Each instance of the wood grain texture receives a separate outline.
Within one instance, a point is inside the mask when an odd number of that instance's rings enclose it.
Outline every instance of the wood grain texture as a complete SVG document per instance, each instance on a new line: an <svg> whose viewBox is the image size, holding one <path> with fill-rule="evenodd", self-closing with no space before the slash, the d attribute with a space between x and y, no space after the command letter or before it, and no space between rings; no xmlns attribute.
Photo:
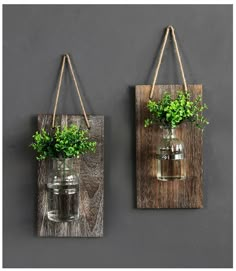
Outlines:
<svg viewBox="0 0 236 271"><path fill-rule="evenodd" d="M103 237L103 224L104 202L104 116L89 116L91 127L89 131L89 136L97 142L96 153L89 153L83 156L79 159L75 159L74 167L79 173L80 178L79 193L79 211L80 215L78 221L70 222L52 222L47 219L47 195L46 184L51 162L50 160L39 162L38 173L38 203L37 226L37 230L38 236L71 237ZM83 116L79 115L56 115L56 125L61 125L62 127L66 125L75 124L85 129L87 128ZM46 128L46 130L50 129L52 122L52 115L46 114L38 115L38 129Z"/></svg>
<svg viewBox="0 0 236 271"><path fill-rule="evenodd" d="M203 208L202 161L202 131L190 123L182 123L176 131L176 136L184 141L186 154L186 169L187 179L183 181L178 180L168 181L158 181L156 176L157 168L157 162L155 156L162 134L160 129L157 124L148 128L144 128L144 121L149 115L146 105L149 99L149 97L151 86L147 85L138 85L135 90L136 102L136 172L137 194L137 208ZM177 90L183 90L183 85L156 85L154 91L153 99L158 101L164 91L169 91L174 98ZM188 89L192 94L192 96L202 95L202 85L188 85Z"/></svg>

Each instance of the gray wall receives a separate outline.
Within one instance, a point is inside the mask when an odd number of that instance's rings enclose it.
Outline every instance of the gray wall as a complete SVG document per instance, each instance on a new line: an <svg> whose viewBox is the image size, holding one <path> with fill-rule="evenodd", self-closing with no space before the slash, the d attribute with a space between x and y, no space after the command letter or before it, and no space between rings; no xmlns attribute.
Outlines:
<svg viewBox="0 0 236 271"><path fill-rule="evenodd" d="M3 86L4 140L4 267L232 267L232 6L173 5L137 6L35 6L5 5L3 9L4 82ZM201 210L139 210L135 208L135 147L134 118L134 85L151 83L154 60L157 56L164 29L169 23L175 25L188 83L202 83L204 87L204 98L210 108L207 113L210 123L204 134L204 200L205 208ZM36 128L36 113L51 112L53 103L61 55L65 52L71 53L80 81L80 85L89 113L105 115L105 216L104 237L96 239L75 239L38 238L35 233L36 221L37 166L33 152L27 147ZM160 74L159 83L181 83L173 48L169 42ZM77 96L67 73L58 112L71 113L78 113L80 109Z"/></svg>

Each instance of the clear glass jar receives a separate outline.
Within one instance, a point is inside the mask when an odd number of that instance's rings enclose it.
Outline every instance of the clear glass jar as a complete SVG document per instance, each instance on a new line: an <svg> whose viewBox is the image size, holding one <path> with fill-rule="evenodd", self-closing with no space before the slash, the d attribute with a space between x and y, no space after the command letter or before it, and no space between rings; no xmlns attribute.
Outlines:
<svg viewBox="0 0 236 271"><path fill-rule="evenodd" d="M178 179L179 180L186 180L186 166L185 155L184 144L181 140L176 137L176 130L168 127L161 127L163 136L157 148L157 179L161 181L169 181Z"/></svg>
<svg viewBox="0 0 236 271"><path fill-rule="evenodd" d="M79 176L78 172L73 169L74 158L68 158L66 159L52 159L52 167L49 176L47 186L48 207L48 211L47 215L49 220L56 222L68 222L76 220L79 218Z"/></svg>

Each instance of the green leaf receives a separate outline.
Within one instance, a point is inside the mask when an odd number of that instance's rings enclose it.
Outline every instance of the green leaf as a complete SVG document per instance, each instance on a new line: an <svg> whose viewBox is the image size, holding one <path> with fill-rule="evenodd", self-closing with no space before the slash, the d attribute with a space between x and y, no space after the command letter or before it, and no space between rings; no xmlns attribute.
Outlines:
<svg viewBox="0 0 236 271"><path fill-rule="evenodd" d="M144 121L144 127L148 127L154 124L159 124L172 127L173 128L180 124L180 123L184 121L188 121L195 122L196 126L202 129L205 125L209 123L206 118L202 116L202 112L208 108L206 104L201 105L202 98L199 94L195 99L191 99L191 93L188 91L177 91L176 98L172 99L170 93L164 92L161 99L157 101L149 100L147 104L148 111L150 112L150 116Z"/></svg>
<svg viewBox="0 0 236 271"><path fill-rule="evenodd" d="M81 129L75 125L70 125L72 126L62 128L61 130L61 126L57 126L54 133L50 134L44 129L41 129L41 131L36 131L33 136L33 141L30 145L37 153L36 160L43 160L47 158L52 158L65 157L63 158L77 157L82 154L89 152L95 152L96 148L96 141L90 141L88 135L88 130Z"/></svg>

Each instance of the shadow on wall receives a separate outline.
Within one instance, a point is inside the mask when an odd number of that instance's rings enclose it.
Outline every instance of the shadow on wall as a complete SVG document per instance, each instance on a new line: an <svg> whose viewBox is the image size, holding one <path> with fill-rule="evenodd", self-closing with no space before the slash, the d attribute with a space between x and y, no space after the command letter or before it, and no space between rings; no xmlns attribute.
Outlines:
<svg viewBox="0 0 236 271"><path fill-rule="evenodd" d="M136 200L137 195L136 188L136 129L135 110L135 86L129 86L127 92L128 90L129 98L129 114L130 132L131 133L130 140L131 140L129 146L130 144L131 152L131 161L133 161L132 165L131 163L132 169L132 192L133 190L132 196L133 208L135 208L137 207Z"/></svg>
<svg viewBox="0 0 236 271"><path fill-rule="evenodd" d="M33 176L33 180L35 180L33 183L33 194L31 189L30 188L28 192L29 196L33 197L32 202L33 200L34 211L34 215L33 220L34 218L33 225L33 235L36 236L37 236L37 177L38 163L35 157L35 155L32 160L33 160L32 165ZM38 128L37 119L37 115L32 117L31 118L31 126L30 124L31 130L31 135L29 136L32 136ZM33 152L32 148L31 151L32 152Z"/></svg>
<svg viewBox="0 0 236 271"><path fill-rule="evenodd" d="M18 176L19 180L14 185L17 190L17 197L16 201L21 202L23 212L20 215L21 222L22 220L25 233L30 232L36 237L36 233L37 195L37 162L35 154L33 150L29 145L31 144L32 140L32 136L37 129L37 116L35 115L28 118L24 118L23 123L21 124L23 128L20 133L17 134L15 133L10 137L6 139L5 152L8 152L10 156L10 160L5 161L4 163L11 163L13 162L17 164L16 168L11 169L18 171ZM24 211L26 209L32 209L30 216L28 211ZM21 170L24 164L25 165L24 170ZM25 133L26 129L28 126L27 133Z"/></svg>
<svg viewBox="0 0 236 271"><path fill-rule="evenodd" d="M111 180L112 176L111 167L111 160L109 156L110 149L109 147L111 143L111 127L112 123L111 122L111 118L107 116L104 116L104 223L104 236L109 235L109 231L112 232L111 228L109 225L109 220L108 222L109 217L106 215L109 211L109 206L105 203L108 201L107 198L110 194L112 183L108 180Z"/></svg>

